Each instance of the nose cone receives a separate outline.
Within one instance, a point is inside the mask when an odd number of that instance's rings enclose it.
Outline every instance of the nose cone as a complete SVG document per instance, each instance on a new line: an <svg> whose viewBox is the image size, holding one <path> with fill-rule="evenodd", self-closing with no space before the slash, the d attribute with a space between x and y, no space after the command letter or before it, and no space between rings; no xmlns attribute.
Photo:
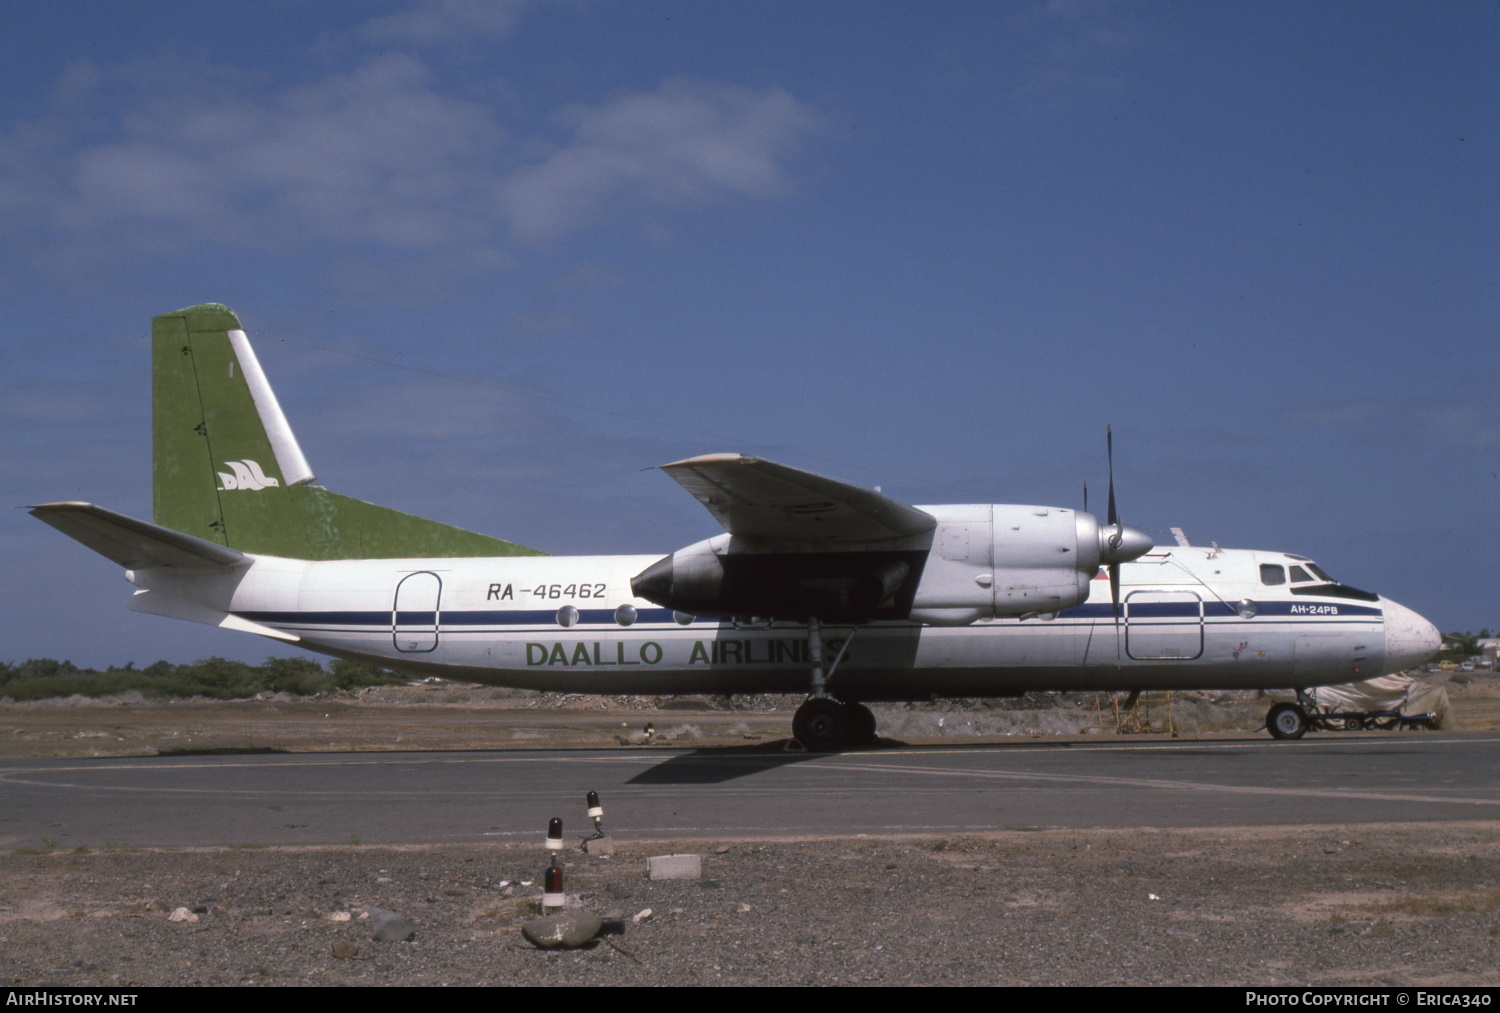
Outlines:
<svg viewBox="0 0 1500 1013"><path fill-rule="evenodd" d="M1386 669L1392 672L1415 667L1429 660L1440 649L1442 638L1436 627L1416 612L1388 599L1382 598L1386 644Z"/></svg>
<svg viewBox="0 0 1500 1013"><path fill-rule="evenodd" d="M1122 524L1100 527L1100 561L1106 564L1122 563L1136 559L1148 552L1154 547L1154 541L1150 536L1139 530Z"/></svg>
<svg viewBox="0 0 1500 1013"><path fill-rule="evenodd" d="M659 605L667 605L672 599L674 568L674 557L669 555L659 560L631 579L630 584L634 595Z"/></svg>

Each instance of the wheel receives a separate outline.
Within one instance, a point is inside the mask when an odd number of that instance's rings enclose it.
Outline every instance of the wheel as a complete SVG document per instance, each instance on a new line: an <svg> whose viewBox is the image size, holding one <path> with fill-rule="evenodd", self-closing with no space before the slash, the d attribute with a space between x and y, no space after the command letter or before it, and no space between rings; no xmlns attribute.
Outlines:
<svg viewBox="0 0 1500 1013"><path fill-rule="evenodd" d="M1266 726L1272 736L1277 739L1301 739L1307 730L1308 724L1307 716L1299 705L1288 703L1282 703L1273 706L1268 712Z"/></svg>
<svg viewBox="0 0 1500 1013"><path fill-rule="evenodd" d="M844 705L830 698L813 698L804 702L795 713L793 723L794 736L807 750L815 752L832 752L840 749L850 740L851 726L851 715Z"/></svg>
<svg viewBox="0 0 1500 1013"><path fill-rule="evenodd" d="M873 744L876 738L877 722L874 715L867 706L859 703L849 703L845 705L849 719L851 744L863 746Z"/></svg>

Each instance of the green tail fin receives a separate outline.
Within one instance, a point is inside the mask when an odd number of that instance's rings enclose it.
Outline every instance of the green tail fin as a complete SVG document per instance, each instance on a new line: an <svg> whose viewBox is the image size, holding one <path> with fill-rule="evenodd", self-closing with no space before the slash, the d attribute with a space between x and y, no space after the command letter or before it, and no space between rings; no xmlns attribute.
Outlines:
<svg viewBox="0 0 1500 1013"><path fill-rule="evenodd" d="M153 401L154 521L159 525L245 552L315 560L378 558L543 555L540 551L340 495L318 486L234 313L222 305L206 303L153 319Z"/></svg>

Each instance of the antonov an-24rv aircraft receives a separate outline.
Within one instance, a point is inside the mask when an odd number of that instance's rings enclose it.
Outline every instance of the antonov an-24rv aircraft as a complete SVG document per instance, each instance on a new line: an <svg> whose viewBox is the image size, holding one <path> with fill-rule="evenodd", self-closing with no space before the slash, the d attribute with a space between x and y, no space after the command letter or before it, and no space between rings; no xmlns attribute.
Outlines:
<svg viewBox="0 0 1500 1013"><path fill-rule="evenodd" d="M34 515L127 569L133 610L257 633L315 651L412 672L507 686L587 693L810 693L794 719L794 734L810 750L831 750L872 739L876 720L862 701L1013 695L1029 690L1295 689L1365 679L1417 665L1435 653L1441 638L1431 623L1396 602L1338 583L1307 558L1282 553L1179 546L1163 548L1117 519L1111 487L1107 522L1068 508L991 504L912 507L865 488L747 456L717 453L665 465L662 469L705 505L727 532L664 556L556 556L338 495L318 485L235 314L221 305L200 305L155 318L153 325L154 524L74 501L32 507ZM1304 707L1279 703L1267 716L1273 736L1298 738L1307 727Z"/></svg>

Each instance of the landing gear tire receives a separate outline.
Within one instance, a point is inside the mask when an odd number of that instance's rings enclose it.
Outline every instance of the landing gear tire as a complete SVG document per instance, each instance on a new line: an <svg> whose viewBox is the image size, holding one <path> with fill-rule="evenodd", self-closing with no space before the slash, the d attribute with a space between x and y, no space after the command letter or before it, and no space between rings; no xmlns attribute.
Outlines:
<svg viewBox="0 0 1500 1013"><path fill-rule="evenodd" d="M852 716L846 706L830 698L810 698L800 706L794 715L793 726L794 737L810 752L834 752L844 747L850 741L852 729Z"/></svg>
<svg viewBox="0 0 1500 1013"><path fill-rule="evenodd" d="M850 703L845 705L847 709L850 723L850 742L855 745L866 746L873 744L876 739L877 722L875 717L868 707L859 703Z"/></svg>
<svg viewBox="0 0 1500 1013"><path fill-rule="evenodd" d="M1275 704L1269 711L1266 720L1266 727L1274 738L1283 740L1300 739L1307 732L1308 722L1306 714L1299 705L1288 703Z"/></svg>

